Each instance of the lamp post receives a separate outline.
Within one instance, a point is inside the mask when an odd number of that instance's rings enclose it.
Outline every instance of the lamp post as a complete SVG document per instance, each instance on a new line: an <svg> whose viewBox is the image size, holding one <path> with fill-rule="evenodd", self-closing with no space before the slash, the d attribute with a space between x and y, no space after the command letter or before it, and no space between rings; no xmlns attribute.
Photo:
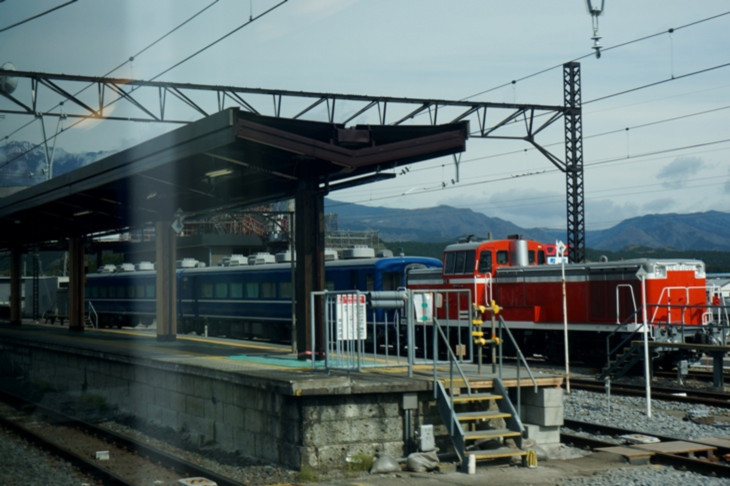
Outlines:
<svg viewBox="0 0 730 486"><path fill-rule="evenodd" d="M646 395L646 409L647 417L651 418L651 395L650 372L650 365L648 343L648 332L647 313L646 290L646 283L645 283L647 272L642 266L636 273L636 276L641 280L642 308L643 334L645 371Z"/></svg>
<svg viewBox="0 0 730 486"><path fill-rule="evenodd" d="M564 349L566 389L566 392L569 396L570 392L569 357L567 310L566 280L565 273L565 259L564 255L566 250L566 245L561 241L556 241L556 248L561 264L562 299L563 311L564 339Z"/></svg>

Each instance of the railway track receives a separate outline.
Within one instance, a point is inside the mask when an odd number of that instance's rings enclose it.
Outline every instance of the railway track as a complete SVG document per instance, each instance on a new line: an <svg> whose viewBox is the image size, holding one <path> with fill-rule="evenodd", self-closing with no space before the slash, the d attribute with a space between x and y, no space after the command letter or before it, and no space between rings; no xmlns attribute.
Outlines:
<svg viewBox="0 0 730 486"><path fill-rule="evenodd" d="M718 446L715 442L710 446L707 440L696 440L651 434L662 443L669 445L678 443L685 444L697 444L700 450L704 446L712 447L712 452L705 458L696 458L693 452L672 453L662 452L654 452L647 458L651 463L665 465L715 477L730 478L730 464L724 458L730 454L730 447ZM647 435L636 431L598 424L566 419L563 426L576 432L561 431L561 442L578 447L586 447L594 450L613 447L626 441L620 437L625 436ZM691 445L686 447L687 452L695 449ZM613 438L611 440L603 439L597 436ZM656 448L661 450L661 445Z"/></svg>
<svg viewBox="0 0 730 486"><path fill-rule="evenodd" d="M155 483L162 485L178 484L179 479L189 477L206 478L220 486L239 486L243 484L203 467L184 460L158 448L119 434L110 430L7 393L0 391L0 399L7 410L0 414L0 425L38 446L67 461L103 485L120 486Z"/></svg>
<svg viewBox="0 0 730 486"><path fill-rule="evenodd" d="M659 386L652 384L651 389L651 394L652 398L679 402L721 407L730 407L730 394L720 391L670 388L665 386ZM620 394L634 396L644 396L647 390L643 384L610 383L610 393ZM606 383L601 382L591 379L571 378L570 382L572 388L594 391L608 391Z"/></svg>
<svg viewBox="0 0 730 486"><path fill-rule="evenodd" d="M703 383L711 383L714 378L713 370L699 369L690 369L685 376L681 377L682 381L697 381ZM671 371L655 370L653 374L655 378L660 378L679 381L679 377L677 371ZM726 384L730 382L730 377L727 372L730 371L726 369L723 378L724 383Z"/></svg>

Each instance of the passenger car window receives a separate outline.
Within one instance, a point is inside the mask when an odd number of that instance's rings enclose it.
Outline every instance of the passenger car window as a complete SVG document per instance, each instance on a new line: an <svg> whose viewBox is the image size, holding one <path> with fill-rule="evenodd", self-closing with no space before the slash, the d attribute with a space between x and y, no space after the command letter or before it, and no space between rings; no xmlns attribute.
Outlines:
<svg viewBox="0 0 730 486"><path fill-rule="evenodd" d="M215 288L215 298L222 299L228 298L228 284L224 282L220 283L216 283Z"/></svg>

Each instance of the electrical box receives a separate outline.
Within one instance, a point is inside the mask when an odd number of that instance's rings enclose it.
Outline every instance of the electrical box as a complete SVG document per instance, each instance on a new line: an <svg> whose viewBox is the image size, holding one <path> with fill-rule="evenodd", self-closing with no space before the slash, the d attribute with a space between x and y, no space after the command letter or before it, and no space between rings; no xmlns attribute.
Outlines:
<svg viewBox="0 0 730 486"><path fill-rule="evenodd" d="M419 428L419 447L420 451L425 452L431 451L435 450L435 440L434 436L433 425L429 424L427 425L421 425Z"/></svg>

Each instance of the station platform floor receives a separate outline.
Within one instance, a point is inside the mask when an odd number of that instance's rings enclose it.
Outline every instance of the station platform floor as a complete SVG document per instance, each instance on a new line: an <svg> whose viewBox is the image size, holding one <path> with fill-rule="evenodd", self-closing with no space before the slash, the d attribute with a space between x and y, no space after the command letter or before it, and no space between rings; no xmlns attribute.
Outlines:
<svg viewBox="0 0 730 486"><path fill-rule="evenodd" d="M55 348L61 347L69 352L86 354L93 353L100 359L110 357L147 360L175 365L199 367L220 372L243 375L250 379L264 380L283 393L298 396L323 393L328 391L333 393L414 392L432 389L434 376L434 362L414 364L409 373L406 358L390 356L385 363L375 356L378 366L364 366L357 370L348 370L338 367L326 368L324 360L299 359L289 345L233 339L180 335L174 340L158 340L154 328L97 329L87 328L83 331L70 331L67 326L51 325L27 321L18 327L0 323L0 343L12 346L13 342L32 342L35 346ZM504 365L501 376L504 387L561 386L564 376L532 370L534 382L524 367L518 370L515 366ZM463 373L473 386L489 387L496 375L491 364L462 363ZM446 362L438 362L435 367L438 379L448 381L452 375L456 386L462 379Z"/></svg>

